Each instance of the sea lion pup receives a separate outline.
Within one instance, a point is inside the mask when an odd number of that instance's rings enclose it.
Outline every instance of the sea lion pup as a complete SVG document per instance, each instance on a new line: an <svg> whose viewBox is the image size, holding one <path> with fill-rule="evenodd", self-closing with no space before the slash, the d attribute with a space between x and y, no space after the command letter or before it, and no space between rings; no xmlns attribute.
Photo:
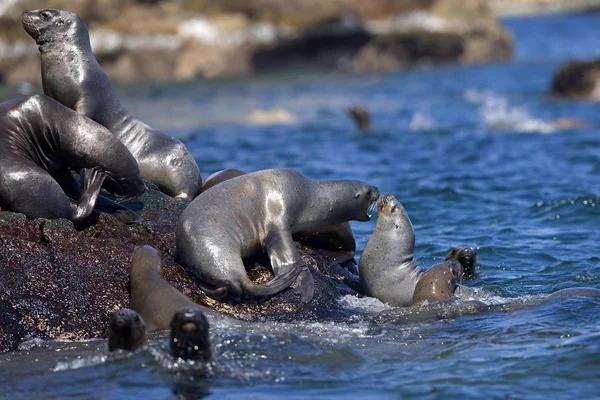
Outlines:
<svg viewBox="0 0 600 400"><path fill-rule="evenodd" d="M187 307L176 312L173 316L170 325L171 330L169 344L171 356L176 359L193 360L204 362L212 362L213 358L210 345L209 332L209 324L207 319L200 309L196 307Z"/></svg>
<svg viewBox="0 0 600 400"><path fill-rule="evenodd" d="M357 127L361 130L368 130L372 128L371 124L371 120L369 111L365 107L358 105L352 105L354 106L349 106L346 110L348 114L355 122Z"/></svg>
<svg viewBox="0 0 600 400"><path fill-rule="evenodd" d="M451 260L433 267L425 273L416 263L413 256L415 241L414 231L410 220L403 206L391 195L384 195L379 202L377 222L374 231L365 246L359 262L359 274L361 282L367 294L393 306L409 306L417 302L425 300L444 300L449 298L454 294L456 280L460 279L462 272L460 264L455 260Z"/></svg>
<svg viewBox="0 0 600 400"><path fill-rule="evenodd" d="M476 253L474 249L469 247L462 248L460 247L455 247L450 250L445 259L445 261L452 259L454 259L459 262L462 267L463 271L463 279L471 279L476 277L475 269L476 267Z"/></svg>
<svg viewBox="0 0 600 400"><path fill-rule="evenodd" d="M133 198L142 194L145 188L135 160L123 144L101 125L73 111L47 96L36 95L0 103L0 206L5 210L23 213L29 218L66 218L76 223L83 221L94 209L102 184L122 196ZM82 190L74 180L71 170L79 172L82 180ZM77 202L72 202L70 195L78 196ZM76 186L79 193L70 194Z"/></svg>
<svg viewBox="0 0 600 400"><path fill-rule="evenodd" d="M134 351L143 346L146 342L146 328L143 320L138 313L130 309L123 308L114 312L111 316L109 328L108 351L112 352L119 349L127 351Z"/></svg>
<svg viewBox="0 0 600 400"><path fill-rule="evenodd" d="M164 279L162 275L162 262L157 250L150 246L137 246L133 252L130 267L130 278L131 308L139 313L145 321L148 330L168 329L174 314L184 308L195 307L199 309L209 310L200 306L193 302Z"/></svg>
<svg viewBox="0 0 600 400"><path fill-rule="evenodd" d="M137 161L142 177L153 183L162 191L170 196L190 201L198 194L201 183L201 178L197 164L183 143L172 137L155 130L132 116L120 104L106 75L96 60L91 49L87 27L77 14L60 10L46 9L25 11L22 16L22 23L25 30L38 44L41 58L42 81L44 93L72 109L96 121L112 132L128 149Z"/></svg>
<svg viewBox="0 0 600 400"><path fill-rule="evenodd" d="M356 249L356 243L354 235L349 222L342 223L324 227L312 228L308 228L294 233L292 237L294 241L298 241L305 245L323 250L325 254L335 259L339 264L353 259ZM203 192L227 180L247 174L239 169L225 169L211 174L204 182L200 192Z"/></svg>
<svg viewBox="0 0 600 400"><path fill-rule="evenodd" d="M380 190L363 182L348 180L312 180L291 169L268 169L244 175L224 182L199 195L181 214L176 231L176 251L180 263L211 298L222 298L229 295L240 296L245 293L256 296L274 295L291 286L300 275L295 287L304 302L310 301L314 293L314 284L311 274L294 245L291 234L303 229L335 224L350 220L369 221L368 208L378 200ZM268 254L275 278L265 284L255 284L248 278L242 259L257 255L264 250Z"/></svg>

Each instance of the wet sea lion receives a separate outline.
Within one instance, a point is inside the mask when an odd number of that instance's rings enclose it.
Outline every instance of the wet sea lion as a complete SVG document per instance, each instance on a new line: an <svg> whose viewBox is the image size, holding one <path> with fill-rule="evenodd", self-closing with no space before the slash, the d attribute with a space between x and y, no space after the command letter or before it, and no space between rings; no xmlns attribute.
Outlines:
<svg viewBox="0 0 600 400"><path fill-rule="evenodd" d="M207 319L200 309L196 307L187 307L176 312L173 316L170 325L171 332L169 344L171 356L176 359L193 360L204 362L212 362L213 358L210 345L209 332L209 324Z"/></svg>
<svg viewBox="0 0 600 400"><path fill-rule="evenodd" d="M462 267L463 271L463 279L471 279L476 277L475 269L476 267L476 253L474 249L469 247L462 248L460 247L455 247L450 250L445 259L447 261L451 259L454 259L460 263Z"/></svg>
<svg viewBox="0 0 600 400"><path fill-rule="evenodd" d="M354 235L349 222L342 223L324 227L312 228L308 228L294 233L292 237L294 241L298 241L306 246L317 248L326 251L329 256L336 259L340 263L353 259L356 248L356 243ZM227 180L247 174L239 169L225 169L212 174L207 178L202 187L201 193Z"/></svg>
<svg viewBox="0 0 600 400"><path fill-rule="evenodd" d="M22 23L25 30L38 44L41 57L42 81L44 93L72 109L96 121L108 129L124 144L138 162L142 176L170 196L190 201L198 194L201 184L201 179L197 164L183 143L176 139L154 129L130 115L117 98L107 76L96 60L91 49L87 27L77 14L60 10L46 9L25 11L22 16Z"/></svg>
<svg viewBox="0 0 600 400"><path fill-rule="evenodd" d="M127 308L123 308L114 312L111 316L109 328L108 350L111 352L119 349L127 351L134 351L143 346L146 342L146 330L144 321L137 312Z"/></svg>
<svg viewBox="0 0 600 400"><path fill-rule="evenodd" d="M240 296L244 293L256 296L273 295L289 287L300 276L295 288L301 293L302 301L311 301L314 291L312 276L293 243L292 234L300 230L339 223L350 220L369 221L368 209L378 200L379 192L377 188L358 181L346 180L312 180L291 169L268 169L241 176L224 182L199 195L183 212L177 224L176 235L177 255L181 264L210 297L221 298L232 294ZM257 255L264 250L269 255L275 278L265 284L255 284L248 278L242 259Z"/></svg>
<svg viewBox="0 0 600 400"><path fill-rule="evenodd" d="M374 230L365 246L359 262L359 274L361 282L367 294L393 306L411 306L415 301L430 300L444 300L449 298L455 293L455 282L460 276L462 269L457 261L453 260L435 266L425 273L416 263L413 255L415 243L415 237L413 227L404 207L391 195L384 195L379 202L377 222Z"/></svg>
<svg viewBox="0 0 600 400"><path fill-rule="evenodd" d="M0 206L5 210L24 213L28 218L66 218L78 223L90 215L95 205L102 185L122 196L132 198L141 195L146 188L140 176L136 161L122 143L104 127L64 106L47 96L35 95L28 97L0 103ZM82 180L82 190L74 179L71 170L79 173ZM79 197L74 203L68 196Z"/></svg>
<svg viewBox="0 0 600 400"><path fill-rule="evenodd" d="M350 106L346 109L349 116L353 119L356 124L357 128L361 130L368 130L372 128L371 124L371 120L369 111L365 107L358 105Z"/></svg>
<svg viewBox="0 0 600 400"><path fill-rule="evenodd" d="M146 245L137 247L133 252L130 267L130 276L131 308L139 313L145 321L148 330L168 329L174 314L183 308L196 307L210 313L210 310L196 304L165 280L162 275L162 264L161 259L156 249Z"/></svg>

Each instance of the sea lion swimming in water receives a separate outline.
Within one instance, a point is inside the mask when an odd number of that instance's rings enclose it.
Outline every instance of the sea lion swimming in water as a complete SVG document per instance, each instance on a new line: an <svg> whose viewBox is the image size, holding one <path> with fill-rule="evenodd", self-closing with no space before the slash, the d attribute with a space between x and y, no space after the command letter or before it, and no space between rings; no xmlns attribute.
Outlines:
<svg viewBox="0 0 600 400"><path fill-rule="evenodd" d="M413 255L415 243L415 237L413 227L404 207L391 195L384 195L379 202L377 222L374 230L365 246L359 262L359 274L361 282L367 294L393 306L407 306L427 300L434 301L443 301L452 297L456 288L456 282L461 280L463 273L461 266L454 258L437 265L424 272L416 263Z"/></svg>
<svg viewBox="0 0 600 400"><path fill-rule="evenodd" d="M305 302L310 301L314 293L314 284L311 274L294 245L292 238L293 233L303 229L334 224L350 220L369 221L368 209L378 200L379 192L377 188L358 181L344 180L312 180L291 169L268 169L230 179L202 193L181 213L176 232L177 255L181 264L210 297L221 298L232 294L238 296L245 294L260 296L273 295L289 287L300 277L296 287ZM264 250L269 255L275 278L264 284L255 284L248 278L242 259L257 255Z"/></svg>
<svg viewBox="0 0 600 400"><path fill-rule="evenodd" d="M114 312L111 317L109 328L108 351L112 352L117 350L134 351L142 347L146 342L146 330L144 321L137 312L127 308L123 308Z"/></svg>
<svg viewBox="0 0 600 400"><path fill-rule="evenodd" d="M173 316L170 325L171 330L169 343L170 353L172 357L176 359L193 360L207 363L214 361L210 345L209 332L209 323L202 311L197 307L187 307L176 312Z"/></svg>
<svg viewBox="0 0 600 400"><path fill-rule="evenodd" d="M197 164L183 143L176 139L158 131L131 116L118 100L106 75L93 55L86 25L77 14L60 10L46 9L25 11L22 16L22 23L25 30L38 44L41 58L42 81L44 93L70 108L101 124L114 134L127 148L138 162L142 177L155 184L160 190L169 195L190 202L198 193L202 182Z"/></svg>
<svg viewBox="0 0 600 400"><path fill-rule="evenodd" d="M94 209L102 185L124 197L131 198L141 195L145 189L136 161L122 143L115 138L107 129L46 96L36 95L0 103L0 206L5 210L24 213L28 218L66 218L77 223L87 218ZM82 180L82 190L74 179L71 170L79 172ZM77 202L73 202L69 196L78 197Z"/></svg>
<svg viewBox="0 0 600 400"><path fill-rule="evenodd" d="M162 275L162 264L161 259L156 249L146 245L137 247L133 252L130 267L130 278L131 308L139 313L146 323L148 330L168 329L175 313L182 309L192 307L203 310L206 314L212 311L193 302L164 279Z"/></svg>
<svg viewBox="0 0 600 400"><path fill-rule="evenodd" d="M323 253L341 263L351 260L355 263L354 256L356 249L356 243L354 235L349 222L345 222L338 224L315 228L309 228L293 233L293 240L317 249L324 250ZM225 169L212 174L204 181L201 191L201 193L227 180L247 174L239 169Z"/></svg>

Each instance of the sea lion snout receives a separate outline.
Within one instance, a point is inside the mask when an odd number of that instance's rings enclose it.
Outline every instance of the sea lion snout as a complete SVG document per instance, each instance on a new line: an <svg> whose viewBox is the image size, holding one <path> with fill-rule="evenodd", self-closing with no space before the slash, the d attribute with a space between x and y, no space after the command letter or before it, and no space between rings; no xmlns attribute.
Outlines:
<svg viewBox="0 0 600 400"><path fill-rule="evenodd" d="M209 324L206 317L198 307L187 307L174 314L171 323L170 349L171 355L175 358L180 358L188 360L198 360L206 362L210 361L212 357L209 338Z"/></svg>

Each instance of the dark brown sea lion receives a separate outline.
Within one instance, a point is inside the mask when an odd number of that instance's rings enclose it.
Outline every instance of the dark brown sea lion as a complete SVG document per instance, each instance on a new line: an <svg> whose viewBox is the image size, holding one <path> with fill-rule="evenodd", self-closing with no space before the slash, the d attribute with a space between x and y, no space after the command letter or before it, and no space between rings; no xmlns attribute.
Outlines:
<svg viewBox="0 0 600 400"><path fill-rule="evenodd" d="M45 9L25 11L22 16L22 23L25 30L38 44L41 57L42 81L44 93L70 108L96 121L112 132L127 148L138 162L142 176L170 196L190 201L198 194L202 182L197 164L183 143L170 136L155 130L146 124L136 119L120 104L106 75L96 60L92 52L87 27L77 14L61 10Z"/></svg>
<svg viewBox="0 0 600 400"><path fill-rule="evenodd" d="M204 362L212 362L213 358L210 344L208 320L200 309L196 307L187 307L176 312L172 318L170 325L171 332L169 344L171 356L176 359L193 360Z"/></svg>
<svg viewBox="0 0 600 400"><path fill-rule="evenodd" d="M348 114L355 122L357 127L361 130L368 130L372 128L371 124L371 120L369 111L365 107L358 105L350 106L346 109Z"/></svg>
<svg viewBox="0 0 600 400"><path fill-rule="evenodd" d="M185 308L194 307L210 313L209 309L200 306L193 302L164 279L162 275L162 262L157 250L149 246L139 246L133 251L130 267L130 278L131 308L139 313L145 321L148 330L168 329L175 312Z"/></svg>
<svg viewBox="0 0 600 400"><path fill-rule="evenodd" d="M0 103L0 206L5 210L24 213L28 218L66 218L76 222L83 221L94 209L102 185L122 196L132 198L140 195L146 190L135 160L123 144L102 126L43 95L36 95L25 98ZM71 171L79 172L81 178L81 190ZM78 197L76 202L69 197Z"/></svg>
<svg viewBox="0 0 600 400"><path fill-rule="evenodd" d="M123 308L114 312L111 317L109 329L108 350L111 352L119 349L127 351L134 351L143 346L146 342L146 330L144 321L137 312L127 308Z"/></svg>
<svg viewBox="0 0 600 400"><path fill-rule="evenodd" d="M476 277L475 269L476 267L476 253L474 249L469 247L462 248L460 247L456 247L451 249L447 255L445 260L455 259L457 261L461 264L463 271L463 275L464 279L471 279Z"/></svg>
<svg viewBox="0 0 600 400"><path fill-rule="evenodd" d="M176 231L177 254L182 265L209 296L218 298L230 295L240 296L245 293L256 296L263 296L275 294L291 286L300 275L297 288L304 301L310 301L314 293L314 284L310 271L294 246L292 234L303 229L330 225L352 220L369 221L368 209L379 198L379 189L361 182L348 180L312 180L291 169L268 169L230 179L202 193L182 213ZM264 284L255 284L248 278L242 259L257 255L264 250L268 255L276 278Z"/></svg>

